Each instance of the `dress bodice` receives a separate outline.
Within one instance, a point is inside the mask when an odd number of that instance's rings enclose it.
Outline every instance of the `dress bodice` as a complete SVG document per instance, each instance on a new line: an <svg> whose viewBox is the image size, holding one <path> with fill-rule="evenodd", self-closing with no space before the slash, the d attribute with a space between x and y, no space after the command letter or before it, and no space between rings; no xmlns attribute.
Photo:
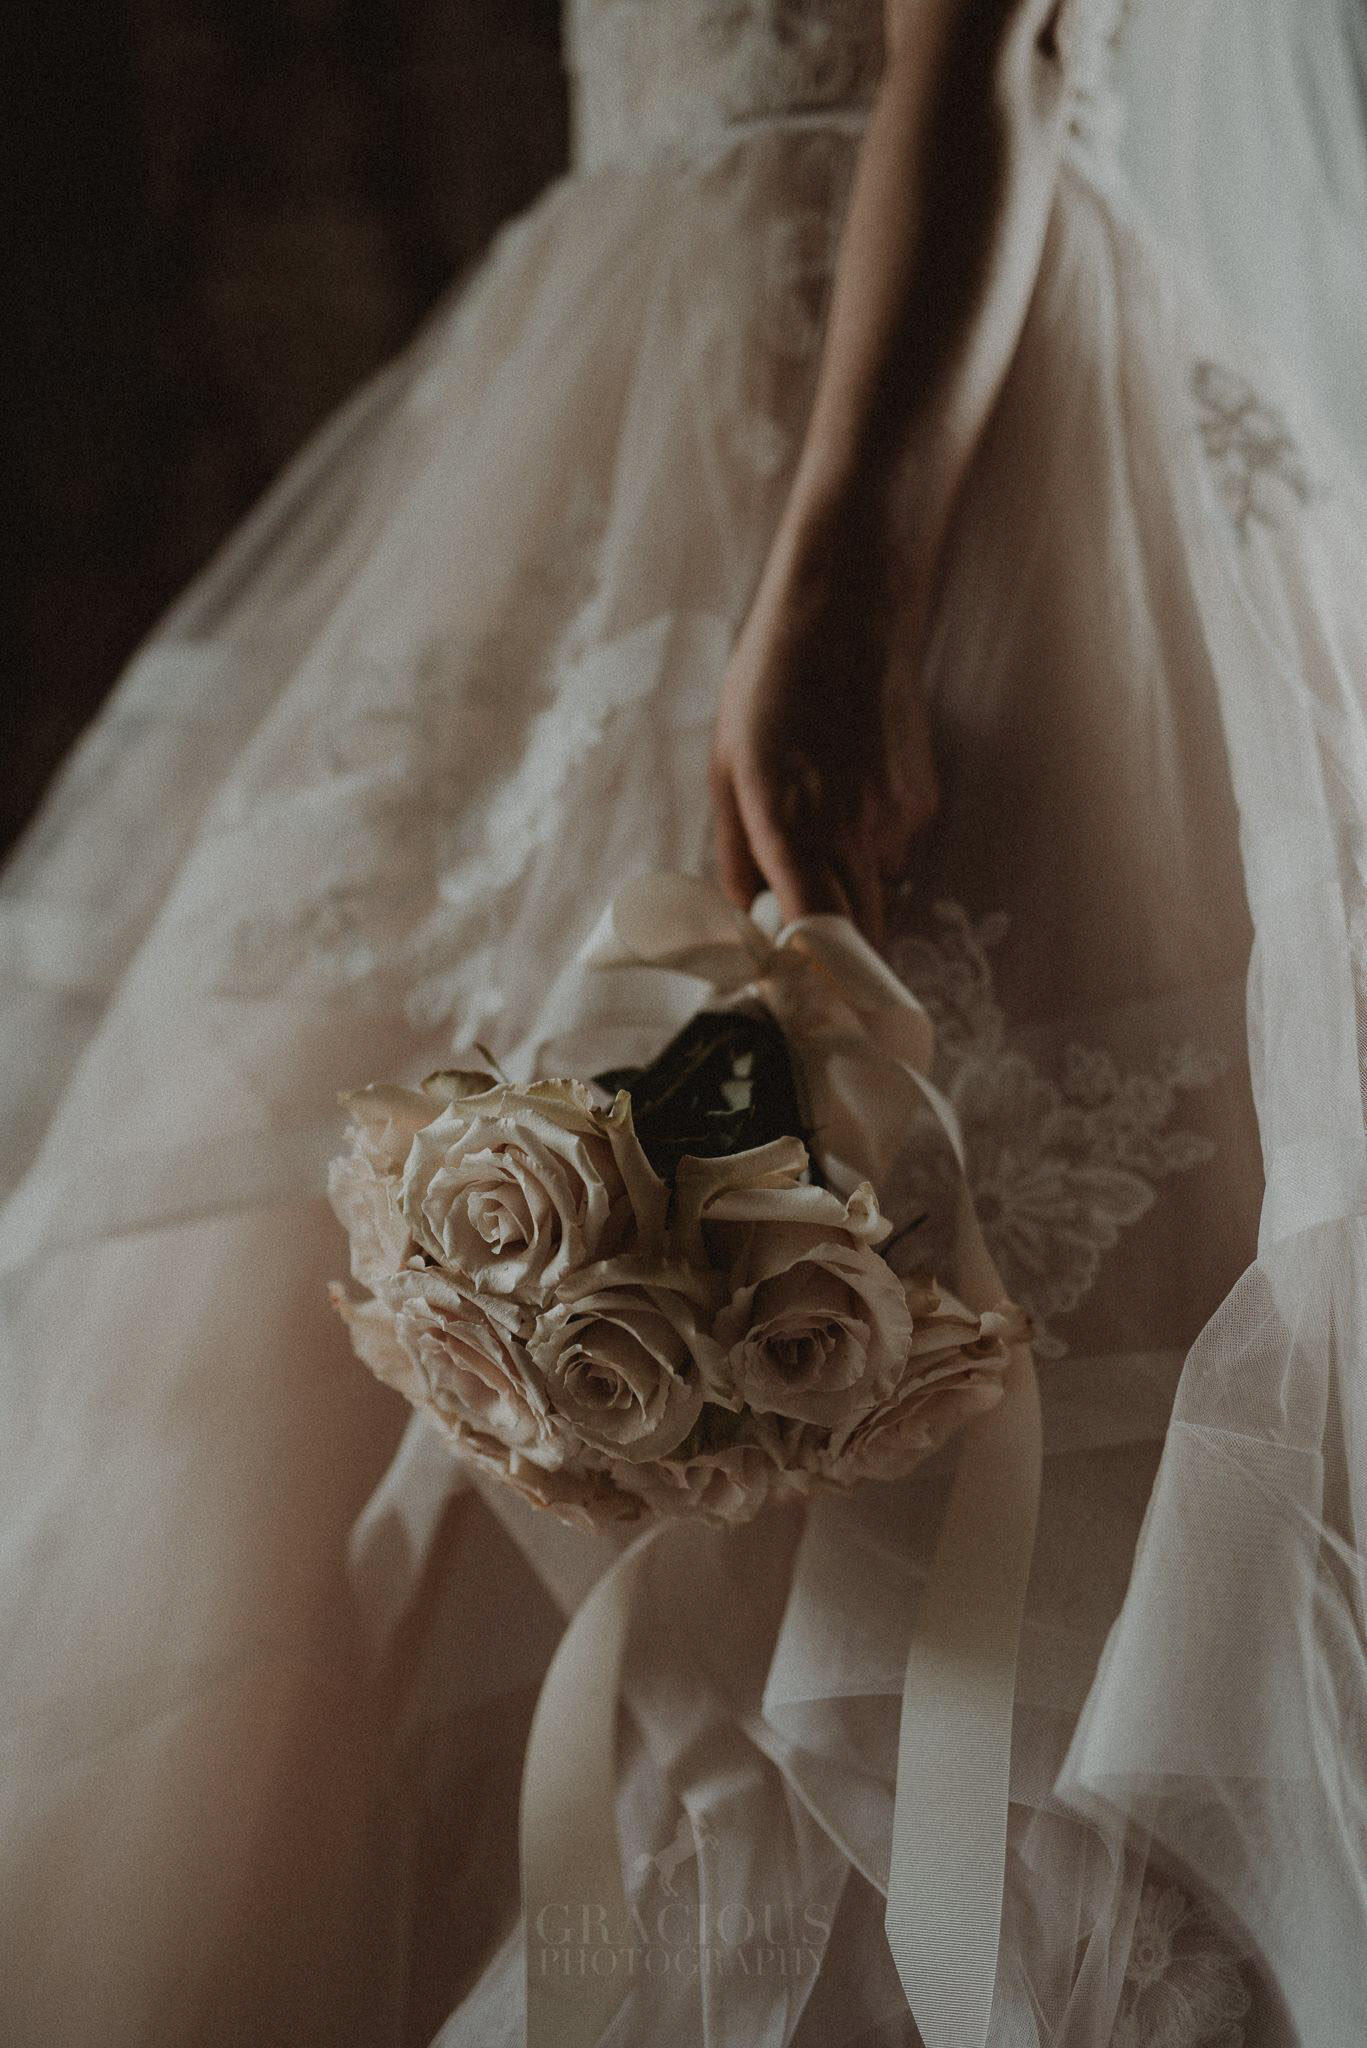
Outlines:
<svg viewBox="0 0 1367 2048"><path fill-rule="evenodd" d="M738 128L785 118L843 116L857 121L873 99L883 62L883 0L566 0L566 50L575 96L576 161L584 170L671 154L700 153Z"/></svg>
<svg viewBox="0 0 1367 2048"><path fill-rule="evenodd" d="M845 123L857 129L873 100L884 61L884 0L565 0L565 46L574 92L575 162L582 171L650 161L661 156L700 157L745 129L785 122ZM1117 114L1109 82L1111 50L1129 0L1071 0L1063 11L1059 37L1073 82L1073 134L1092 144L1112 134Z"/></svg>

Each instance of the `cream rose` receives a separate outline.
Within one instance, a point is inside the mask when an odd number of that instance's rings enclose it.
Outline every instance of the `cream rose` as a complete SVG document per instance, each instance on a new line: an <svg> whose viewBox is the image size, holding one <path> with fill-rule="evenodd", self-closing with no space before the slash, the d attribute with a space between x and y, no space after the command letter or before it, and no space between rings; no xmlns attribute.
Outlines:
<svg viewBox="0 0 1367 2048"><path fill-rule="evenodd" d="M338 1098L350 1117L348 1150L329 1163L328 1190L331 1205L349 1237L351 1274L369 1287L399 1269L417 1247L399 1202L399 1174L415 1134L440 1112L441 1102L425 1091L385 1085L345 1093Z"/></svg>
<svg viewBox="0 0 1367 2048"><path fill-rule="evenodd" d="M608 1471L580 1463L551 1470L535 1464L497 1440L461 1424L448 1435L449 1446L456 1454L510 1487L534 1507L546 1509L566 1524L590 1531L643 1518L645 1503L636 1495L617 1486Z"/></svg>
<svg viewBox="0 0 1367 2048"><path fill-rule="evenodd" d="M879 1209L872 1185L864 1181L844 1201L830 1190L810 1183L810 1155L796 1136L781 1138L737 1154L712 1158L684 1157L677 1170L672 1228L683 1256L691 1262L733 1265L757 1225L782 1224L820 1225L875 1246L885 1241L892 1227Z"/></svg>
<svg viewBox="0 0 1367 2048"><path fill-rule="evenodd" d="M379 1083L340 1094L338 1100L349 1116L352 1149L380 1173L397 1175L401 1171L415 1134L438 1115L445 1102L432 1088L439 1076L431 1076L418 1089Z"/></svg>
<svg viewBox="0 0 1367 2048"><path fill-rule="evenodd" d="M599 1107L583 1083L557 1080L516 1087L504 1084L454 1102L415 1135L405 1166L398 1202L409 1228L424 1253L463 1277L475 1291L544 1304L576 1270L635 1245L654 1249L662 1236L668 1192L652 1171L633 1132L630 1098L622 1091L609 1111Z"/></svg>
<svg viewBox="0 0 1367 2048"><path fill-rule="evenodd" d="M645 1505L655 1511L668 1514L697 1514L710 1522L737 1524L751 1519L775 1492L780 1476L772 1456L756 1442L735 1442L685 1456L614 1468L620 1486L638 1494Z"/></svg>
<svg viewBox="0 0 1367 2048"><path fill-rule="evenodd" d="M841 1491L841 1481L832 1476L830 1451L831 1433L828 1429L786 1416L770 1413L753 1417L752 1426L755 1438L774 1466L773 1495L781 1500L807 1497L815 1491Z"/></svg>
<svg viewBox="0 0 1367 2048"><path fill-rule="evenodd" d="M864 1479L895 1479L906 1475L973 1417L996 1406L1002 1395L1001 1379L989 1371L977 1371L964 1367L936 1375L931 1385L919 1380L911 1381L888 1402L874 1409L856 1425L838 1453L831 1458L826 1469L842 1484L852 1484Z"/></svg>
<svg viewBox="0 0 1367 2048"><path fill-rule="evenodd" d="M843 1486L865 1479L893 1479L904 1475L974 1417L993 1408L1001 1401L1009 1348L1028 1334L1028 1319L1009 1302L979 1315L932 1283L920 1283L930 1302L917 1318L916 1333L903 1378L889 1397L858 1422L823 1464Z"/></svg>
<svg viewBox="0 0 1367 2048"><path fill-rule="evenodd" d="M975 1312L932 1278L918 1274L904 1282L914 1322L913 1338L908 1353L908 1371L923 1372L937 1364L937 1358L983 1346L982 1357L990 1356L1028 1337L1031 1320L1024 1310L1005 1298L984 1313Z"/></svg>
<svg viewBox="0 0 1367 2048"><path fill-rule="evenodd" d="M539 1317L527 1348L541 1375L550 1407L589 1446L634 1463L667 1455L685 1439L698 1416L704 1399L704 1365L712 1356L700 1315L696 1275L625 1256L582 1271L566 1284L559 1299Z"/></svg>
<svg viewBox="0 0 1367 2048"><path fill-rule="evenodd" d="M348 1234L350 1267L354 1279L371 1288L399 1269L415 1248L409 1226L399 1206L397 1179L378 1172L359 1150L355 1150L334 1159L328 1169L327 1189L332 1209Z"/></svg>
<svg viewBox="0 0 1367 2048"><path fill-rule="evenodd" d="M328 1289L334 1306L346 1324L356 1354L381 1381L398 1389L413 1406L432 1416L450 1452L508 1485L536 1507L548 1509L566 1523L589 1530L640 1518L646 1509L639 1496L617 1487L608 1471L581 1464L550 1466L538 1461L536 1442L528 1449L516 1447L472 1421L482 1397L485 1414L499 1415L499 1400L479 1396L468 1412L446 1400L432 1401L429 1374L432 1354L421 1360L399 1336L395 1313L379 1299L351 1300L338 1282ZM473 1368L476 1379L483 1378L485 1368L476 1362Z"/></svg>
<svg viewBox="0 0 1367 2048"><path fill-rule="evenodd" d="M327 1289L332 1305L346 1326L355 1354L380 1381L395 1388L415 1405L420 1405L418 1383L413 1363L397 1336L392 1312L380 1301L372 1297L356 1300L350 1297L341 1283L332 1281Z"/></svg>
<svg viewBox="0 0 1367 2048"><path fill-rule="evenodd" d="M885 1228L868 1191L860 1190L847 1206L824 1190L792 1190L821 1197L834 1213L818 1221L782 1221L777 1214L759 1219L731 1276L732 1295L712 1331L725 1356L717 1398L839 1431L887 1394L898 1378L913 1338L913 1324L904 1286L867 1240L868 1229Z"/></svg>
<svg viewBox="0 0 1367 2048"><path fill-rule="evenodd" d="M531 1463L551 1471L564 1463L569 1439L550 1412L524 1343L526 1312L506 1299L475 1296L454 1279L431 1268L409 1268L383 1282L379 1297L392 1316L395 1336L412 1369L403 1391L414 1405L427 1410L446 1430L473 1429L501 1443Z"/></svg>

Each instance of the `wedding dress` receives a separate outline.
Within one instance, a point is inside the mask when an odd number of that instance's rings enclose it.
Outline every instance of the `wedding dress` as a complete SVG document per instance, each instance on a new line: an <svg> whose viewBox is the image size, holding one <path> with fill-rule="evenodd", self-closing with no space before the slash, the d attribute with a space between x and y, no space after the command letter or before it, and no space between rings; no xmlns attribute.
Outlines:
<svg viewBox="0 0 1367 2048"><path fill-rule="evenodd" d="M1185 7L1134 6L1117 54L1126 117L1121 145L1125 167L1162 224L1164 239L1199 265L1221 293L1235 317L1264 338L1310 382L1340 442L1367 469L1367 406L1360 332L1367 295L1367 12L1357 0L1237 0L1221 7L1199 0Z"/></svg>
<svg viewBox="0 0 1367 2048"><path fill-rule="evenodd" d="M566 1615L602 1561L592 1539L519 1509L449 1463L354 1361L324 1297L346 1249L321 1193L342 1086L421 1074L481 1038L517 1072L547 1057L542 1002L623 875L707 864L706 760L718 680L792 472L858 139L881 64L881 0L574 0L566 19L577 117L574 169L502 234L479 273L321 435L152 638L75 754L4 880L8 1201L0 1225L5 1362L0 1647L5 1739L0 2030L13 2047L493 2047L522 2039L515 1802L531 1707ZM1044 1495L1017 1684L1007 1876L992 2048L1341 2048L1367 2037L1367 1142L1367 498L1312 408L1168 253L1116 162L1110 8L1072 7L1073 124L1028 322L958 516L926 671L946 792L902 889L888 955L937 1023L936 1079L960 1116L983 1229L1008 1288L1033 1311L1045 1425ZM626 1649L619 1813L627 1879L652 1938L604 2048L866 2048L916 2039L882 1932L899 1690L953 1449L908 1480L729 1530L679 1529L655 1549Z"/></svg>

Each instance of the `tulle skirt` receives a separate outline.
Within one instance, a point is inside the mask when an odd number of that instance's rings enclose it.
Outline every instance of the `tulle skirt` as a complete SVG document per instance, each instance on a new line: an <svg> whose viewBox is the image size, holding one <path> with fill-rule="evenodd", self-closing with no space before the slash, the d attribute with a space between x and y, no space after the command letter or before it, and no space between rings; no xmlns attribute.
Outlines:
<svg viewBox="0 0 1367 2048"><path fill-rule="evenodd" d="M556 1061L544 998L625 874L708 861L707 752L719 676L792 475L855 141L818 130L747 136L710 161L567 177L503 235L478 274L320 437L134 661L6 873L3 904L10 1195L0 1223L4 1390L0 1674L5 1732L0 2008L15 2046L512 2044L522 2028L515 1801L529 1713L565 1616L603 1561L594 1539L542 1521L454 1468L355 1363L324 1296L346 1250L321 1193L342 1086L421 1074L479 1038L515 1072ZM1363 1107L1367 825L1367 505L1311 417L1166 260L1123 190L1076 150L1065 168L1027 326L957 519L927 668L946 796L901 888L889 956L937 1020L937 1079L960 1113L985 1233L1007 1285L1035 1314L1046 1433L1044 1499L1018 1688L996 2048L1352 2041L1367 2033L1367 1601L1367 1159ZM914 2040L881 1928L901 1673L954 1449L909 1480L728 1530L678 1529L657 1547L627 1649L619 1821L643 1942L611 2042L623 2048Z"/></svg>

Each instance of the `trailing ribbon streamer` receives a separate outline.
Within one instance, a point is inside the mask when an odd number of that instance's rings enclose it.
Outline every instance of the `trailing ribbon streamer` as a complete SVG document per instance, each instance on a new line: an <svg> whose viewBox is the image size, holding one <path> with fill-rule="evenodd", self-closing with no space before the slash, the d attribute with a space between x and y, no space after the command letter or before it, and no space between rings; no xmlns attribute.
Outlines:
<svg viewBox="0 0 1367 2048"><path fill-rule="evenodd" d="M574 1615L561 1639L540 1691L528 1741L521 1790L520 1845L525 1935L526 2038L530 2048L594 2048L623 1999L617 1974L598 1974L586 1963L591 1944L598 1952L626 1938L628 1915L615 1816L615 1745L621 1664L634 1584L645 1553L665 1525L657 1524L640 1535L605 1572Z"/></svg>
<svg viewBox="0 0 1367 2048"><path fill-rule="evenodd" d="M904 1680L885 1928L898 1975L927 2048L984 2048L990 2021L1003 1903L1013 1709L1019 1636L1036 1529L1042 1457L1041 1410L1029 1347L1021 1342L1010 1351L1001 1403L967 1427L932 1566L918 1606ZM961 1192L961 1291L971 1307L1002 1292L964 1186Z"/></svg>
<svg viewBox="0 0 1367 2048"><path fill-rule="evenodd" d="M1020 1628L1035 1533L1041 1470L1040 1405L1029 1348L1023 1340L1011 1348L1000 1403L966 1427L931 1571L921 1596L904 1680L886 1919L889 1947L926 2048L985 2048L996 1974L1004 1884L1012 1718ZM822 914L778 928L771 898L746 917L704 880L656 874L629 882L604 913L581 956L585 968L667 968L708 983L721 997L758 993L787 1029L822 1131L823 1161L879 1185L879 1165L868 1149L897 1138L885 1091L876 1120L860 1115L853 1077L860 1067L907 1080L943 1126L959 1165L958 1292L973 1309L993 1308L1005 1297L962 1176L963 1148L952 1109L926 1077L934 1036L927 1012L845 918ZM593 2048L622 2002L619 1982L554 1976L537 1966L538 1919L549 1905L590 1901L623 1926L627 1912L615 1823L613 1747L621 1660L636 1569L659 1525L635 1541L607 1571L570 1622L544 1684L528 1746L522 1797L523 1886L527 1918L528 2048Z"/></svg>

